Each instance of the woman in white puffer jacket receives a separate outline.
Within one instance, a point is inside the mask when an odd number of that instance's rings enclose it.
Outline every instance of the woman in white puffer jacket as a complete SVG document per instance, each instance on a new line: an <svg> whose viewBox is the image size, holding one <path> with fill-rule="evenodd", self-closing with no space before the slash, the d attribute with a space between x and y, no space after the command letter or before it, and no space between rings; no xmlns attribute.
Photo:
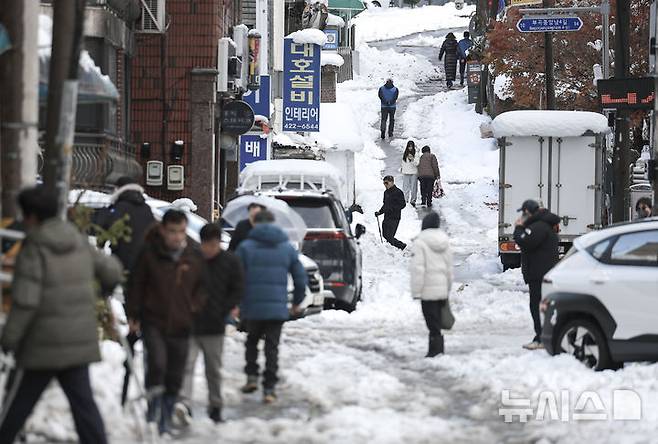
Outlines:
<svg viewBox="0 0 658 444"><path fill-rule="evenodd" d="M420 155L416 155L415 143L413 141L409 140L405 149L399 171L403 174L403 192L405 197L405 201L415 207L417 197L418 181L418 166L420 159Z"/></svg>
<svg viewBox="0 0 658 444"><path fill-rule="evenodd" d="M429 333L429 349L426 357L432 357L444 352L444 343L441 331L441 310L447 301L452 282L452 255L447 234L439 228L440 224L439 214L433 211L423 219L421 233L415 238L412 248L413 257L411 263L411 291L414 299L420 299L423 313Z"/></svg>

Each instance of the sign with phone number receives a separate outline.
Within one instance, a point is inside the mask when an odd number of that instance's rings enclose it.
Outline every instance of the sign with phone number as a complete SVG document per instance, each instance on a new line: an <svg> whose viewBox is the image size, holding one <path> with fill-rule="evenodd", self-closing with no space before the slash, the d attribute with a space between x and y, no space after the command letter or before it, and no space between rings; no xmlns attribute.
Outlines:
<svg viewBox="0 0 658 444"><path fill-rule="evenodd" d="M316 44L297 44L291 39L284 39L284 68L283 91L283 131L298 131L319 132L320 106L320 82L321 66L320 61L321 47Z"/></svg>

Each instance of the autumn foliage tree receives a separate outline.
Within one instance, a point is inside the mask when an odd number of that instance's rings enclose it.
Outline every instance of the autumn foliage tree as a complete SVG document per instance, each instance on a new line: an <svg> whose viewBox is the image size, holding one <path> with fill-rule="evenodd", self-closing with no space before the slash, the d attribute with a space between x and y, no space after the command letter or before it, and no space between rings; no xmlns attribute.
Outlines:
<svg viewBox="0 0 658 444"><path fill-rule="evenodd" d="M504 105L502 109L544 109L546 103L544 77L544 33L520 33L515 26L521 17L518 7L509 7L503 20L497 21L494 28L487 36L488 44L485 54L485 60L492 69L494 76L503 76L502 92L511 97ZM602 34L601 15L594 13L579 13L585 25L578 32L554 32L553 37L555 86L557 109L599 111L593 66L602 63ZM648 69L649 13L650 0L630 0L632 14L630 28L630 74L635 77L647 76ZM555 0L555 7L600 6L600 0ZM611 0L610 60L614 63L615 0ZM611 76L614 71L611 65Z"/></svg>

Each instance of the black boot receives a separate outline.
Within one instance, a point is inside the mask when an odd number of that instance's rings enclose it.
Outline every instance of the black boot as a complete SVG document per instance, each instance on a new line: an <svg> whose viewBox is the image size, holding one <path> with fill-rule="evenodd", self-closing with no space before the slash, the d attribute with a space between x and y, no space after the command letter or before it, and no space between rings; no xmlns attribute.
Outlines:
<svg viewBox="0 0 658 444"><path fill-rule="evenodd" d="M433 357L444 353L444 340L442 335L438 335L436 336L429 336L429 346L427 355L424 357Z"/></svg>
<svg viewBox="0 0 658 444"><path fill-rule="evenodd" d="M160 435L172 432L172 420L174 408L176 401L176 395L166 394L162 398L162 404L160 420L159 419L158 427Z"/></svg>

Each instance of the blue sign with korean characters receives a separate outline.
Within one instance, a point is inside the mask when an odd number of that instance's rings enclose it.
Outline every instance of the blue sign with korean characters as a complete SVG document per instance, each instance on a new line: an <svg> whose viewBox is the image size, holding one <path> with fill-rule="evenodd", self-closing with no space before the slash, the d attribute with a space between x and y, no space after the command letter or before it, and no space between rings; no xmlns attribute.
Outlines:
<svg viewBox="0 0 658 444"><path fill-rule="evenodd" d="M321 48L318 44L298 44L287 38L284 42L284 67L283 90L283 131L298 132L319 132L320 114L320 88L321 64L320 60Z"/></svg>
<svg viewBox="0 0 658 444"><path fill-rule="evenodd" d="M578 31L583 27L583 22L581 18L576 16L550 16L546 17L524 17L517 22L517 29L521 32L553 32L557 31L561 32L566 31Z"/></svg>
<svg viewBox="0 0 658 444"><path fill-rule="evenodd" d="M258 90L254 91L249 91L243 95L243 100L250 105L253 110L255 115L261 115L270 119L270 75L262 75L260 78L260 86Z"/></svg>
<svg viewBox="0 0 658 444"><path fill-rule="evenodd" d="M267 160L268 150L268 139L266 135L262 137L258 134L245 134L240 136L239 162L240 170L241 172L248 164L262 160Z"/></svg>

